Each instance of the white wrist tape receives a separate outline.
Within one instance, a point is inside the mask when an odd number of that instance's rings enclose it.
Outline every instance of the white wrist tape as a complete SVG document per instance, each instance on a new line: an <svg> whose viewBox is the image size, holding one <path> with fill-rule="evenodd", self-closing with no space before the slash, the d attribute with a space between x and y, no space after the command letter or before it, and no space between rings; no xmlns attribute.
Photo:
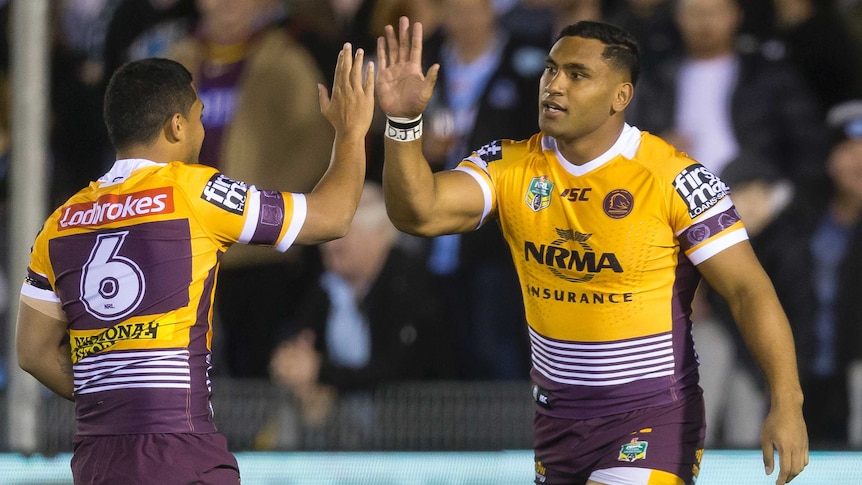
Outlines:
<svg viewBox="0 0 862 485"><path fill-rule="evenodd" d="M391 117L387 117L387 124L385 134L388 138L401 142L406 142L418 140L423 135L423 129L422 116L421 114L415 118Z"/></svg>

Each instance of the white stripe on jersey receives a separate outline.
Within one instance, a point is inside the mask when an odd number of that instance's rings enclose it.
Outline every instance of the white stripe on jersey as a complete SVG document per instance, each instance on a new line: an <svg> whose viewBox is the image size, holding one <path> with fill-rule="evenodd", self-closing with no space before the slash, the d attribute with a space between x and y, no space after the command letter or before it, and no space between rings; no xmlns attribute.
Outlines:
<svg viewBox="0 0 862 485"><path fill-rule="evenodd" d="M693 264L697 265L724 250L749 238L745 228L740 228L718 237L712 241L688 255L688 257Z"/></svg>
<svg viewBox="0 0 862 485"><path fill-rule="evenodd" d="M306 198L304 194L296 193L291 193L294 208L292 217L290 219L290 223L282 239L277 244L275 247L278 251L285 252L294 242L304 224L307 214L307 209Z"/></svg>
<svg viewBox="0 0 862 485"><path fill-rule="evenodd" d="M188 350L154 350L152 351L115 352L105 354L85 357L73 365L75 394L83 394L118 389L147 387L152 388L190 388L190 371L188 363L189 354Z"/></svg>
<svg viewBox="0 0 862 485"><path fill-rule="evenodd" d="M20 293L21 295L40 300L56 303L61 303L59 297L52 291L38 288L25 282L22 286Z"/></svg>
<svg viewBox="0 0 862 485"><path fill-rule="evenodd" d="M254 185L248 187L248 194L246 202L246 211L247 213L241 234L238 239L238 242L242 244L247 244L252 238L258 226L259 213L260 209L260 193Z"/></svg>
<svg viewBox="0 0 862 485"><path fill-rule="evenodd" d="M470 175L479 185L483 193L484 205L480 221L476 228L477 229L484 224L488 215L490 214L492 202L492 194L491 189L488 185L486 180L476 173L462 167L456 167L454 170L462 171ZM475 162L475 161L472 157L467 160Z"/></svg>
<svg viewBox="0 0 862 485"><path fill-rule="evenodd" d="M558 383L597 387L623 384L649 378L672 375L674 368L672 334L669 333L621 342L571 343L551 341L529 328L532 347L532 359L534 367L547 378Z"/></svg>

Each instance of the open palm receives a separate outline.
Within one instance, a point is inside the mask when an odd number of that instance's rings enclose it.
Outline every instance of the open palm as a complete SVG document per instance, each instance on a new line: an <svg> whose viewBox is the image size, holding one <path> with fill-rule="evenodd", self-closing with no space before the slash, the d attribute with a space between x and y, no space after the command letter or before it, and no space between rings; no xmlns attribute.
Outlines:
<svg viewBox="0 0 862 485"><path fill-rule="evenodd" d="M396 117L414 118L423 112L432 94L440 65L434 64L423 76L421 60L423 32L421 23L416 22L411 33L409 19L403 16L399 20L399 30L397 38L394 29L390 24L385 27L385 36L378 39L377 49L378 57L378 73L376 90L380 107L387 116Z"/></svg>

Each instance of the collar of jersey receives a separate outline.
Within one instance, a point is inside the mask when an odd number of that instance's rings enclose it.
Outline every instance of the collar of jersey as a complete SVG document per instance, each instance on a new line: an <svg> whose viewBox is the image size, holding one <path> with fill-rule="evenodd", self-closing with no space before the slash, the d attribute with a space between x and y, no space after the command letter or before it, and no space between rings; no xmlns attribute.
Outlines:
<svg viewBox="0 0 862 485"><path fill-rule="evenodd" d="M544 136L542 142L544 150L553 150L561 164L570 174L577 176L581 176L602 166L614 158L620 155L629 159L634 157L639 147L641 136L640 130L626 123L620 135L614 144L605 152L594 159L581 165L577 165L570 162L561 154L558 148L556 140L552 137L548 136Z"/></svg>
<svg viewBox="0 0 862 485"><path fill-rule="evenodd" d="M157 165L164 165L150 160L142 159L122 159L116 161L108 172L97 180L103 186L108 186L121 183L129 177L131 173L138 169L145 167Z"/></svg>

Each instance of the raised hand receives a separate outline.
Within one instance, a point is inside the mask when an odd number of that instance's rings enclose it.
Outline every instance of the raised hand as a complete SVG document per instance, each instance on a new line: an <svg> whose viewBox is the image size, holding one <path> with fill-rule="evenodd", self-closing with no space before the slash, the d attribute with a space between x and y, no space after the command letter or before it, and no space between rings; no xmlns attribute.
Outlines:
<svg viewBox="0 0 862 485"><path fill-rule="evenodd" d="M423 112L432 94L440 66L436 63L428 69L427 74L423 75L421 62L423 33L422 24L418 22L414 24L411 32L409 19L402 16L399 20L399 29L397 37L393 26L389 25L385 26L385 36L378 38L377 48L379 68L377 83L378 101L383 112L390 117L414 118Z"/></svg>
<svg viewBox="0 0 862 485"><path fill-rule="evenodd" d="M331 98L323 85L318 85L320 108L322 113L335 129L338 134L355 134L364 137L370 127L374 111L374 64L369 61L363 81L363 66L364 54L363 49L358 49L353 57L351 43L345 43L338 56L336 65Z"/></svg>

